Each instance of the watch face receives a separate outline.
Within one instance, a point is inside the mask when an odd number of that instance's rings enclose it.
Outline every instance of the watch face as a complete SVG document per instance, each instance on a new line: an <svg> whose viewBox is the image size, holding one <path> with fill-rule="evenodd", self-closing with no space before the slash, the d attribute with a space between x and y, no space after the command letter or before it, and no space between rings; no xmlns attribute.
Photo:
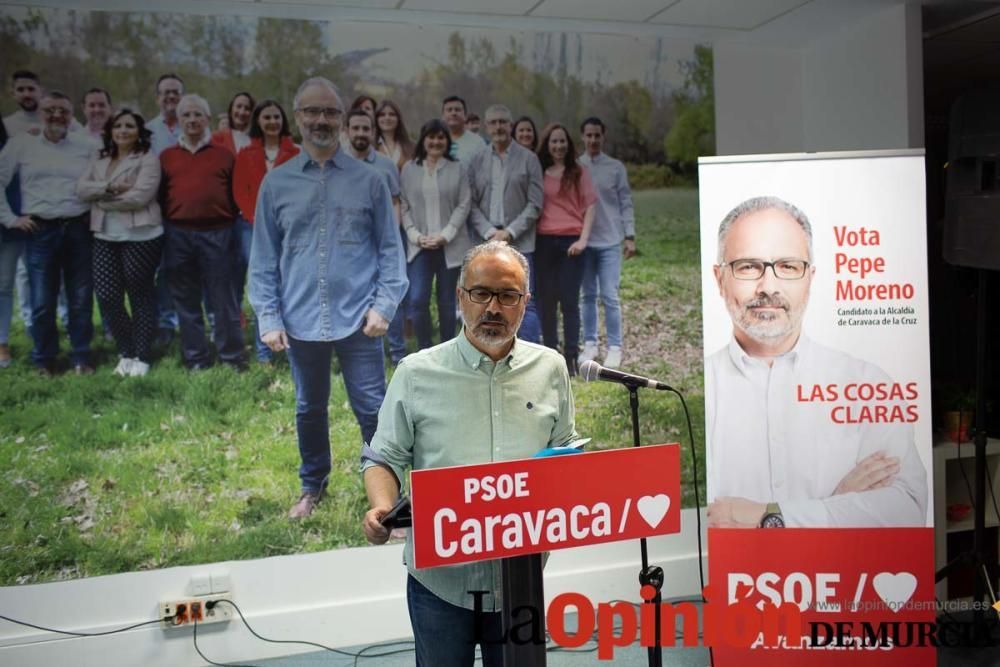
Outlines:
<svg viewBox="0 0 1000 667"><path fill-rule="evenodd" d="M762 528L781 528L785 527L783 520L780 514L767 514L762 520L760 524Z"/></svg>

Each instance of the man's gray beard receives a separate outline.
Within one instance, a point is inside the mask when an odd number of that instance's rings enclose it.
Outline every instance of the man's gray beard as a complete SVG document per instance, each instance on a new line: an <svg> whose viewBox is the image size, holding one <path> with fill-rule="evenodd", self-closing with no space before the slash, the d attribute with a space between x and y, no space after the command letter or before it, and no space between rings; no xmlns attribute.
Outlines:
<svg viewBox="0 0 1000 667"><path fill-rule="evenodd" d="M515 337L516 333L510 335L506 334L502 335L496 334L474 328L471 331L472 335L486 346L491 347L500 347L511 341Z"/></svg>
<svg viewBox="0 0 1000 667"><path fill-rule="evenodd" d="M786 320L781 326L774 320L769 321L753 320L746 318L742 318L738 322L738 326L747 336L756 341L763 343L767 343L785 338L793 331L794 326L790 320Z"/></svg>
<svg viewBox="0 0 1000 667"><path fill-rule="evenodd" d="M328 136L322 140L318 137L316 132L309 130L307 134L308 141L314 145L321 148L329 148L336 144L336 143L339 138L336 133L332 131L328 132Z"/></svg>
<svg viewBox="0 0 1000 667"><path fill-rule="evenodd" d="M484 345L488 347L499 348L511 341L515 338L521 322L520 319L515 325L511 325L509 330L512 333L506 334L494 334L484 330L477 330L476 326L481 322L471 325L466 321L463 312L462 319L463 323L470 334Z"/></svg>

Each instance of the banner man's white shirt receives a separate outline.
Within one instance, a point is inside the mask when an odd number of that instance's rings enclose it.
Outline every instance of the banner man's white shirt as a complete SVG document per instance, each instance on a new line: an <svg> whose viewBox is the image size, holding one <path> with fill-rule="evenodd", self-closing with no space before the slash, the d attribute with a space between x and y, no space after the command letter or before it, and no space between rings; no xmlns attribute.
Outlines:
<svg viewBox="0 0 1000 667"><path fill-rule="evenodd" d="M926 526L927 487L926 472L915 447L913 426L908 423L836 423L830 415L834 406L849 406L856 418L860 407L873 402L849 401L800 401L799 384L806 397L813 385L844 387L852 383L892 383L891 379L875 365L818 344L801 335L793 350L774 359L771 366L764 360L752 358L734 341L706 359L706 436L709 501L724 496L779 503L787 527ZM879 451L900 459L900 469L889 486L869 491L832 495L838 484L864 457ZM903 406L903 401L879 401L880 405Z"/></svg>

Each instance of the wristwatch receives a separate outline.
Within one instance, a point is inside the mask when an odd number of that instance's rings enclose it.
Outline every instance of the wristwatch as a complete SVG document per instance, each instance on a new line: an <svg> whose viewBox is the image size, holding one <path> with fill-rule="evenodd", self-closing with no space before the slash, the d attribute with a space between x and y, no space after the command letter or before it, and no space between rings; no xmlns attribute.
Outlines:
<svg viewBox="0 0 1000 667"><path fill-rule="evenodd" d="M776 503L768 503L766 507L765 513L762 518L759 525L762 528L784 528L785 524L781 512L779 505Z"/></svg>

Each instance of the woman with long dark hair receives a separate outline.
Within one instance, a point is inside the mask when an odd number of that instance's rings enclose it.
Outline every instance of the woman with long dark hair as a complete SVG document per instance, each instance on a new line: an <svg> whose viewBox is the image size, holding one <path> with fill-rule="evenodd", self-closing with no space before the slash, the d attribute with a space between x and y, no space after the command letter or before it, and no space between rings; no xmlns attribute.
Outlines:
<svg viewBox="0 0 1000 667"><path fill-rule="evenodd" d="M400 108L392 101L387 99L383 101L375 112L376 130L376 150L390 158L401 171L404 164L413 157L414 146L406 127Z"/></svg>
<svg viewBox="0 0 1000 667"><path fill-rule="evenodd" d="M115 340L120 358L114 373L123 376L141 376L148 372L151 361L151 345L156 332L154 279L163 248L163 229L161 213L157 198L161 175L160 161L151 149L149 132L141 115L128 109L121 109L108 120L103 131L103 149L77 184L77 195L91 203L90 226L94 234L93 263L94 290L103 316ZM131 313L124 307L127 294Z"/></svg>
<svg viewBox="0 0 1000 667"><path fill-rule="evenodd" d="M255 107L255 101L250 92L238 92L231 100L227 112L227 127L218 130L212 134L212 143L225 147L236 156L242 150L251 144L249 132L252 113Z"/></svg>
<svg viewBox="0 0 1000 667"><path fill-rule="evenodd" d="M564 334L563 351L570 374L576 375L580 327L579 295L582 283L583 265L582 254L586 249L594 217L597 196L588 170L577 163L577 155L569 131L562 125L554 123L547 126L541 135L538 155L544 174L544 203L537 225L535 256L536 286L544 345L558 349L557 307L562 313Z"/></svg>
<svg viewBox="0 0 1000 667"><path fill-rule="evenodd" d="M432 332L429 306L432 287L436 280L440 343L455 337L456 321L456 289L463 257L472 244L466 226L471 198L469 181L464 165L450 157L451 139L446 125L438 118L423 124L415 151L414 159L404 165L401 177L401 200L402 222L407 238L407 272L410 283L408 297L420 350L432 345Z"/></svg>
<svg viewBox="0 0 1000 667"><path fill-rule="evenodd" d="M536 126L532 119L528 116L522 116L516 120L512 128L512 136L517 143L536 153L538 146L538 135Z"/></svg>
<svg viewBox="0 0 1000 667"><path fill-rule="evenodd" d="M279 102L272 99L265 99L258 104L252 113L249 132L251 144L237 155L233 177L233 196L240 213L236 223L241 247L241 261L237 278L238 291L237 302L242 305L244 287L252 244L254 212L260 187L264 178L271 170L297 155L300 149L293 143L287 117ZM259 339L259 331L255 338L255 347L258 362L271 363L273 352Z"/></svg>

